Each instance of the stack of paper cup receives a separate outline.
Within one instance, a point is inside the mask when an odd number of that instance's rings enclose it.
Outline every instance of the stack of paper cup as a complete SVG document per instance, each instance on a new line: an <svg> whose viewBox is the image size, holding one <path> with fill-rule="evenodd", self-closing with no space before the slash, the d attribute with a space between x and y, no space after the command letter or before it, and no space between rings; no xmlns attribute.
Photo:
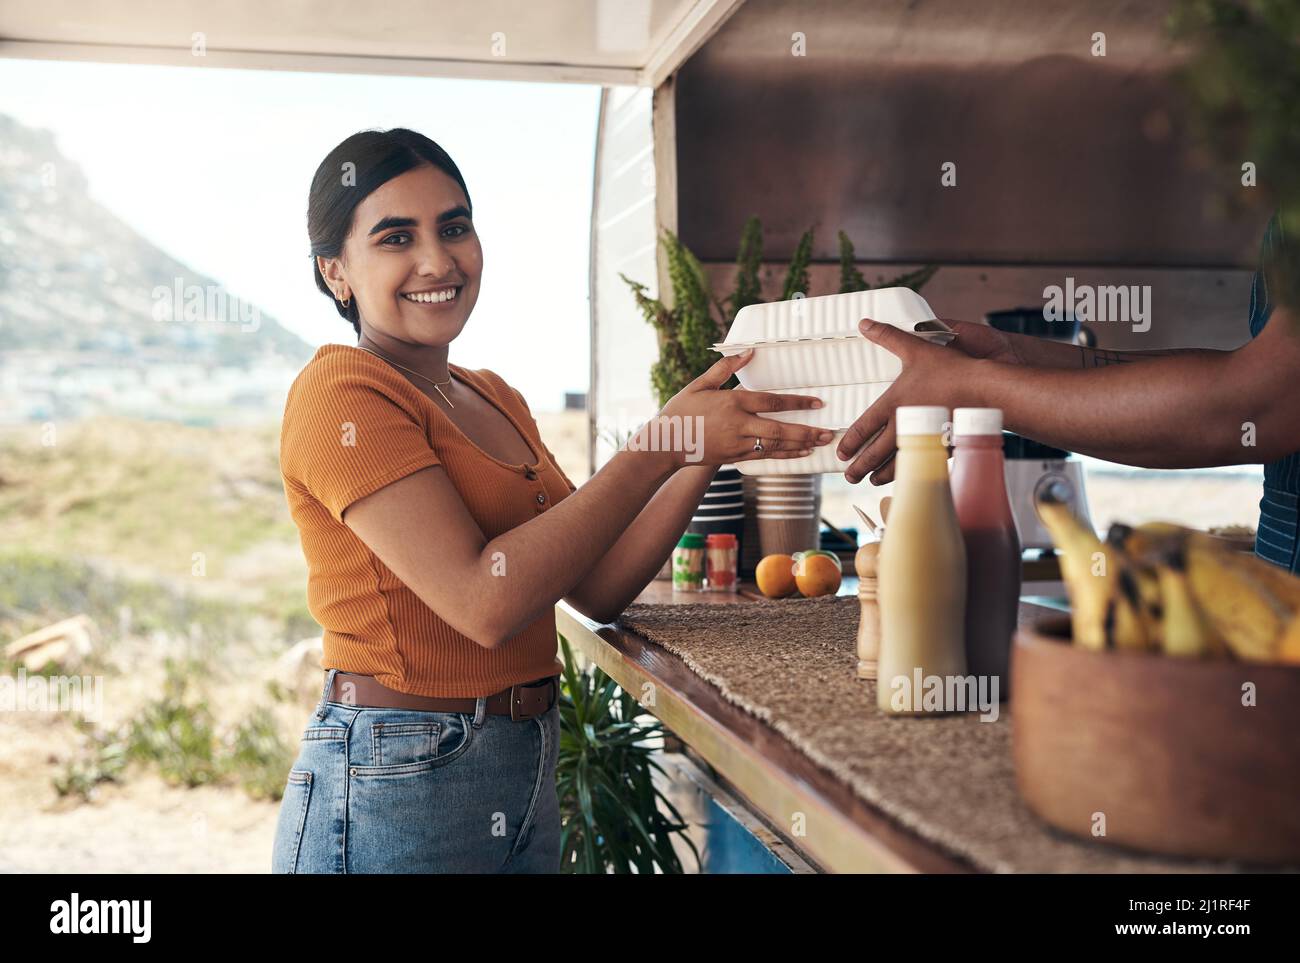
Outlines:
<svg viewBox="0 0 1300 963"><path fill-rule="evenodd" d="M744 533L741 540L740 553L740 574L742 578L751 578L762 556L757 517L757 497L758 477L746 474L742 479L742 486L744 506Z"/></svg>
<svg viewBox="0 0 1300 963"><path fill-rule="evenodd" d="M732 466L724 466L719 469L691 519L688 531L705 535L719 533L735 534L741 546L744 541L744 505L741 472Z"/></svg>
<svg viewBox="0 0 1300 963"><path fill-rule="evenodd" d="M781 475L757 477L757 519L762 556L779 553L788 554L817 548L820 527L821 475Z"/></svg>

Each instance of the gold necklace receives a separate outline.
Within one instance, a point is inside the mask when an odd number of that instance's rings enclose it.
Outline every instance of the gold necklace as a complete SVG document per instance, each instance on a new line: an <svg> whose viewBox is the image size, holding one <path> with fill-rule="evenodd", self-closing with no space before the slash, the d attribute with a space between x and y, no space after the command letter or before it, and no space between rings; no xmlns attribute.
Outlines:
<svg viewBox="0 0 1300 963"><path fill-rule="evenodd" d="M416 371L391 360L370 349L357 345L356 347L378 357L392 365L402 369L422 378L432 384L446 403L454 410L454 405L446 396L441 389L441 385L449 385L453 379L449 376L447 381L439 383Z"/></svg>

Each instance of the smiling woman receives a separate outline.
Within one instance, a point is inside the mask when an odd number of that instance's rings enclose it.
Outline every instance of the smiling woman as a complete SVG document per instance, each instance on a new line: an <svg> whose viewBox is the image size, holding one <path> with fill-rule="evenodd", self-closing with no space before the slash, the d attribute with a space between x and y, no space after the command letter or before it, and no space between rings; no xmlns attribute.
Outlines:
<svg viewBox="0 0 1300 963"><path fill-rule="evenodd" d="M313 179L308 212L308 228L317 288L335 299L336 308L361 336L361 316L376 324L381 335L396 337L411 326L426 328L417 314L404 323L396 312L403 304L455 304L457 327L444 341L456 337L476 302L482 266L482 250L472 224L472 205L464 178L451 157L432 140L416 132L399 128L388 131L362 131L341 142L320 164ZM439 258L421 264L413 271L406 252L389 257L421 237L420 231L442 238ZM422 221L404 201L426 210L435 199L444 205ZM347 245L355 226L363 226L366 233Z"/></svg>
<svg viewBox="0 0 1300 963"><path fill-rule="evenodd" d="M615 618L663 566L719 465L756 457L802 457L832 434L759 416L760 412L812 407L814 398L719 389L749 357L725 358L668 402L658 419L699 426L690 452L664 447L654 418L579 491L557 466L522 395L490 369L470 370L448 362L449 346L465 328L478 296L484 261L465 180L446 152L418 132L399 130L358 132L328 154L313 179L307 219L317 282L358 335L357 345L324 345L298 376L285 401L280 456L285 492L309 568L308 606L323 629L324 688L285 788L273 851L274 872L558 872L561 830L555 784L559 729L554 605L563 598L590 618Z"/></svg>

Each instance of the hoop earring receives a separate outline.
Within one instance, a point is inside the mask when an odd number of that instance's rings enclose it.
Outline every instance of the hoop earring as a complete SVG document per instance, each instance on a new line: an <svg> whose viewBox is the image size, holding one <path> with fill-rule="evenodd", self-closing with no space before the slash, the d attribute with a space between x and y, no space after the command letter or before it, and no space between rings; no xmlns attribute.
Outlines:
<svg viewBox="0 0 1300 963"><path fill-rule="evenodd" d="M350 298L346 299L340 299L340 302L343 308L346 309L349 307L350 302Z"/></svg>

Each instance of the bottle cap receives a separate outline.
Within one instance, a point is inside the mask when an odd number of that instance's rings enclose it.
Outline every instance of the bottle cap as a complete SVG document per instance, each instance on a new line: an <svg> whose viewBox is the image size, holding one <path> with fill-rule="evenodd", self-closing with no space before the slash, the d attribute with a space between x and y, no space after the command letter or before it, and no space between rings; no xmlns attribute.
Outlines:
<svg viewBox="0 0 1300 963"><path fill-rule="evenodd" d="M896 409L896 435L938 435L942 433L949 416L948 408L940 406L901 406Z"/></svg>
<svg viewBox="0 0 1300 963"><path fill-rule="evenodd" d="M1000 435L1002 431L1003 417L1002 410L997 408L981 408L959 407L953 411L954 436L973 435Z"/></svg>
<svg viewBox="0 0 1300 963"><path fill-rule="evenodd" d="M707 547L730 548L735 547L737 543L736 535L732 533L713 533L706 536Z"/></svg>
<svg viewBox="0 0 1300 963"><path fill-rule="evenodd" d="M697 533L685 533L680 537L677 547L682 548L705 548L705 537Z"/></svg>

